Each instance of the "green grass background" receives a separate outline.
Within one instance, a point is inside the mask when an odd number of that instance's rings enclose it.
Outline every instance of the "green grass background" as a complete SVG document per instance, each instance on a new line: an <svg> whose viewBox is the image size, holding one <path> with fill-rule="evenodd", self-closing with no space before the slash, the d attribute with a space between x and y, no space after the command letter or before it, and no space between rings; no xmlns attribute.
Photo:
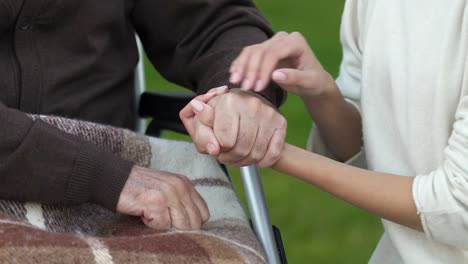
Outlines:
<svg viewBox="0 0 468 264"><path fill-rule="evenodd" d="M382 232L382 228L380 222L377 218L351 206L319 190L312 186L285 175L273 171L268 168L261 171L272 221L276 225L281 229L289 263L366 263L375 247ZM326 69L336 76L341 58L341 50L339 40L339 29L344 0L329 0L325 1L305 0L257 0L257 4L271 22L275 30L298 31L305 35L316 54ZM298 146L305 146L312 122L301 101L295 96L290 95L287 101L281 110L289 122L287 141ZM157 90L180 89L162 79L147 63L147 75L148 87L158 87ZM235 185L243 199L242 184L237 170L231 168ZM170 133L168 137L181 138Z"/></svg>

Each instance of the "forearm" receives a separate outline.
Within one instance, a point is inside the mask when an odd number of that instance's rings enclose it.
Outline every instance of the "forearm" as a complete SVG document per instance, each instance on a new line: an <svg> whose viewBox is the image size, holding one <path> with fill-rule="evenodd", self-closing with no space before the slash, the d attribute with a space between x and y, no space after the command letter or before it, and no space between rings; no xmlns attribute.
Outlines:
<svg viewBox="0 0 468 264"><path fill-rule="evenodd" d="M302 98L322 137L328 147L331 151L339 160L343 161L347 160L359 152L362 145L362 124L360 114L356 108L345 100L338 88L334 80L329 76L325 93L316 97Z"/></svg>
<svg viewBox="0 0 468 264"><path fill-rule="evenodd" d="M301 149L291 145L286 144L280 159L273 167L274 169L301 179L354 205L383 218L417 230L422 231L422 226L412 195L413 177L407 177L368 171L337 162Z"/></svg>
<svg viewBox="0 0 468 264"><path fill-rule="evenodd" d="M4 129L0 130L0 179L2 183L0 187L0 198L5 199L27 201L33 201L45 203L77 204L87 202L93 202L98 203L110 209L114 209L120 192L130 171L132 164L122 160L111 153L100 148L77 137L64 132L40 120L34 120L18 110L8 108L0 102L0 122Z"/></svg>

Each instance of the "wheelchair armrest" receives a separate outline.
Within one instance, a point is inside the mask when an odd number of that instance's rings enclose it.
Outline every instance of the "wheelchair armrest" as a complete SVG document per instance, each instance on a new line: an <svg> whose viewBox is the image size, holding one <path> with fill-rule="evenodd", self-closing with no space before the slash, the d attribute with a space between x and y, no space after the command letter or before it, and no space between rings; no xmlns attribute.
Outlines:
<svg viewBox="0 0 468 264"><path fill-rule="evenodd" d="M170 130L181 133L188 134L179 117L180 110L188 104L196 95L188 92L145 92L141 95L139 107L139 116L145 118L153 118L147 130L147 135L160 136L162 130Z"/></svg>

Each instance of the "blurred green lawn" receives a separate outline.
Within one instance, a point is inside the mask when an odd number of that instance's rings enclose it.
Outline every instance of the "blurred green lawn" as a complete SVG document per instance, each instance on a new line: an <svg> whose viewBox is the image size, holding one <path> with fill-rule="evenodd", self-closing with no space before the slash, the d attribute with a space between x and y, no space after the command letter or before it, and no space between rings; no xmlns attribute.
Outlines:
<svg viewBox="0 0 468 264"><path fill-rule="evenodd" d="M353 207L319 190L312 186L268 169L263 169L262 174L267 198L273 223L281 229L289 263L366 263L375 247L382 232L380 221L375 217ZM339 26L344 0L313 1L309 0L257 0L257 4L271 22L275 30L298 31L304 34L326 69L336 76L341 57L339 38ZM287 139L289 143L305 147L311 124L311 121L301 101L295 96L290 95L286 103L281 110L288 120L289 126ZM155 87L159 90L177 89L175 85L170 84L165 81L148 66L148 87ZM231 169L236 187L242 195L242 184L237 170Z"/></svg>

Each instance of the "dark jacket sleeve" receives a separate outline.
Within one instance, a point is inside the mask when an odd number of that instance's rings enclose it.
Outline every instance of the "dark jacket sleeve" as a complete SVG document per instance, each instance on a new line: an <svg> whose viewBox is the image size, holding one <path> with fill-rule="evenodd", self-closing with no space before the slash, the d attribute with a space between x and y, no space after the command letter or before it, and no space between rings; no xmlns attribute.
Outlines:
<svg viewBox="0 0 468 264"><path fill-rule="evenodd" d="M199 93L203 93L212 88L227 84L229 77L229 70L231 63L241 51L243 47L265 41L273 33L268 23L251 0L174 0L170 1L154 0L138 0L134 7L132 17L136 30L142 41L148 56L159 72L166 78L171 81L192 89ZM278 106L285 100L285 93L275 85L271 85L263 95Z"/></svg>
<svg viewBox="0 0 468 264"><path fill-rule="evenodd" d="M109 152L102 150L94 145L86 142L75 136L66 133L39 120L34 121L25 114L17 110L9 108L0 102L0 198L5 199L46 203L77 204L87 202L92 202L100 204L114 211L119 195L129 175L132 164L121 159Z"/></svg>

